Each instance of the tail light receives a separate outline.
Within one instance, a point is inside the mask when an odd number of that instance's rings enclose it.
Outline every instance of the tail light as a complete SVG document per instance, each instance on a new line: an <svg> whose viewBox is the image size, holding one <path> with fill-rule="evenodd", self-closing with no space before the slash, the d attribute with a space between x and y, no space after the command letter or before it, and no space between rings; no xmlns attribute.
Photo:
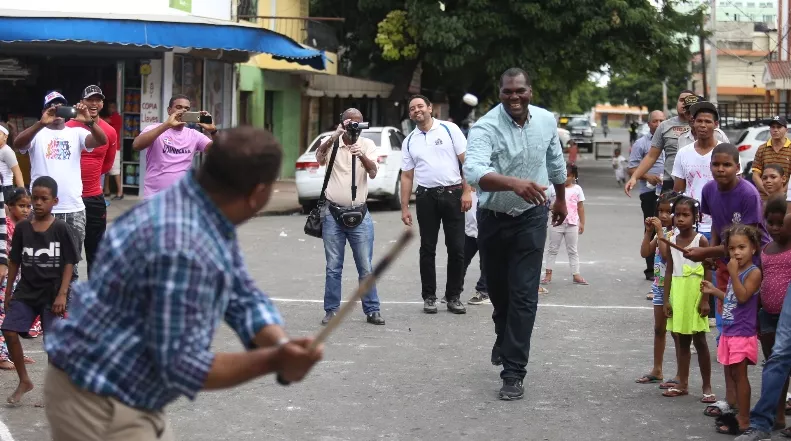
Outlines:
<svg viewBox="0 0 791 441"><path fill-rule="evenodd" d="M321 166L318 162L314 161L307 161L305 162L297 162L296 165L296 170L304 170L317 169Z"/></svg>
<svg viewBox="0 0 791 441"><path fill-rule="evenodd" d="M751 147L751 145L749 145L745 144L745 145L738 146L738 151L741 152L749 150Z"/></svg>
<svg viewBox="0 0 791 441"><path fill-rule="evenodd" d="M387 156L379 156L377 159L377 163L381 164L385 164L387 159Z"/></svg>

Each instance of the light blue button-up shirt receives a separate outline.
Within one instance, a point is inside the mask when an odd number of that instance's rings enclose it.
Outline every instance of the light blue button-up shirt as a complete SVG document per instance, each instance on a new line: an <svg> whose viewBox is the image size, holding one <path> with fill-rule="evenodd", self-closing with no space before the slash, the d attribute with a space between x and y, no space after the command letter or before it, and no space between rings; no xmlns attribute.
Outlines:
<svg viewBox="0 0 791 441"><path fill-rule="evenodd" d="M463 172L468 183L478 189L481 178L490 173L496 173L506 176L530 180L544 186L564 184L567 177L565 161L557 133L557 125L554 115L547 110L530 105L528 107L530 118L523 127L519 127L500 104L477 121L470 129ZM516 216L535 206L513 192L491 192L479 191L479 207Z"/></svg>

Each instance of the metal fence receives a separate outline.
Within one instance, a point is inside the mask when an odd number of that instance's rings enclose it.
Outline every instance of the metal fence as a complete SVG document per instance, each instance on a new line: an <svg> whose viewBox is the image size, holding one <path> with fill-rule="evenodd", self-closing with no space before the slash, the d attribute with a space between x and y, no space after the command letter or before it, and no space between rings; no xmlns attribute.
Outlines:
<svg viewBox="0 0 791 441"><path fill-rule="evenodd" d="M778 115L788 118L791 114L791 103L720 103L718 106L720 117L720 126L725 130L741 130L753 126L763 124L767 124L770 119Z"/></svg>

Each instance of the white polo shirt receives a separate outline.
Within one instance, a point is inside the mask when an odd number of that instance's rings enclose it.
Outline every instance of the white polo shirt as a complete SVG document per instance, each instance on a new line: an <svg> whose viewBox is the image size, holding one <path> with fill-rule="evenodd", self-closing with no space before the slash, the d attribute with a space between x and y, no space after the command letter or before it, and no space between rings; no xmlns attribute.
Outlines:
<svg viewBox="0 0 791 441"><path fill-rule="evenodd" d="M466 151L467 141L463 133L456 124L434 118L432 126L428 132L422 132L419 128L415 128L406 138L402 145L402 171L415 170L414 175L417 184L427 188L443 187L459 185L462 181L458 156Z"/></svg>

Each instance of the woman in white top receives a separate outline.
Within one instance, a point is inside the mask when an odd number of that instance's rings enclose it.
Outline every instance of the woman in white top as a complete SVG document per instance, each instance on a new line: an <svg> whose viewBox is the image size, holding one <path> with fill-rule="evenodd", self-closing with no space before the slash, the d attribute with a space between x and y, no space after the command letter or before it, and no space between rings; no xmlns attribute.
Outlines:
<svg viewBox="0 0 791 441"><path fill-rule="evenodd" d="M9 136L9 131L8 126L4 123L0 123L0 177L2 180L0 184L4 193L14 186L20 187L24 187L24 182L17 158L15 153L11 147L6 144Z"/></svg>

